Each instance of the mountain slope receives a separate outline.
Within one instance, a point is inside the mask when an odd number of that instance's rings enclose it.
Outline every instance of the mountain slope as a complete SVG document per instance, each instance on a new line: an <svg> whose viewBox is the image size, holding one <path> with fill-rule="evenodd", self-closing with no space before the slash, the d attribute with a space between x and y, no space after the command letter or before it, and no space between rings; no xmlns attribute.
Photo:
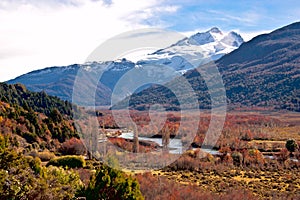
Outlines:
<svg viewBox="0 0 300 200"><path fill-rule="evenodd" d="M77 75L80 69L86 72L92 77L96 77L96 75L101 69L106 68L106 71L102 75L101 79L97 86L96 99L98 105L109 105L111 93L114 86L120 77L129 70L133 68L135 64L125 59L124 60L109 62L95 62L83 64L82 65L76 64L68 66L62 67L51 67L41 70L37 70L8 81L7 83L11 84L20 83L25 85L29 90L37 92L44 91L48 94L53 96L57 96L63 100L72 101L73 86ZM91 80L87 79L83 82L81 84L89 88L92 83Z"/></svg>
<svg viewBox="0 0 300 200"><path fill-rule="evenodd" d="M89 76L98 77L99 72L103 70L100 82L98 85L96 95L96 105L110 105L111 94L115 85L124 74L135 67L146 67L146 65L156 65L154 64L166 65L181 73L187 70L195 67L186 61L189 60L200 60L195 58L201 57L201 63L205 63L217 59L235 49L244 41L237 33L231 32L227 34L222 33L218 28L213 28L205 33L198 33L188 38L179 41L175 44L155 52L148 56L143 60L134 63L125 59L107 62L94 62L82 64L81 65L77 64L63 67L52 67L40 70L37 70L8 81L7 83L13 84L18 83L24 84L29 90L37 92L44 91L49 95L56 96L64 100L72 101L73 86L78 72L81 69L89 73ZM92 87L90 80L85 80L87 81L80 84L88 88Z"/></svg>
<svg viewBox="0 0 300 200"><path fill-rule="evenodd" d="M229 104L235 106L262 106L300 111L300 23L295 23L267 34L261 35L248 42L241 45L240 48L226 55L216 62L216 64L223 78L224 83ZM162 103L172 109L178 109L179 105L176 102L176 97L169 92L165 92L164 86L155 86L132 96L130 100L130 104L131 108L140 109L148 108L151 103ZM195 69L187 72L184 76L188 81L197 95L201 108L210 108L210 99L203 79ZM209 69L210 63L199 68ZM121 103L113 108L121 108L125 106ZM171 84L176 84L180 81L173 80ZM187 97L192 94L185 94Z"/></svg>

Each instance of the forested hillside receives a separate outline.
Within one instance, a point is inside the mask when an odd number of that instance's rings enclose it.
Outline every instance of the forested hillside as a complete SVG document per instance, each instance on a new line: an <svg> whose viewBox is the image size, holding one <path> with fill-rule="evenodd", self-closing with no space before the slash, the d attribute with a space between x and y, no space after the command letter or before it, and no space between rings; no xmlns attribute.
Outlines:
<svg viewBox="0 0 300 200"><path fill-rule="evenodd" d="M33 111L42 113L46 115L48 117L53 109L57 109L61 114L67 116L65 115L70 116L71 114L72 104L67 101L63 101L59 98L47 95L45 92L32 92L28 90L27 90L25 86L21 84L16 84L12 85L4 83L0 83L0 101L8 103L12 105L17 105L22 107L26 110L28 110L32 109Z"/></svg>
<svg viewBox="0 0 300 200"><path fill-rule="evenodd" d="M133 178L120 171L108 167L93 159L86 161L83 156L86 154L86 148L81 140L72 120L71 112L72 106L69 102L60 100L59 98L49 96L44 92L37 93L28 91L24 86L19 84L11 85L0 83L0 200L31 199L37 200L38 199L48 200L59 199L75 199L78 197L84 197L91 200L98 199L112 199L117 196L123 199L143 199L138 182Z"/></svg>
<svg viewBox="0 0 300 200"><path fill-rule="evenodd" d="M2 134L9 135L14 137L18 136L26 140L22 144L24 148L29 144L36 143L44 148L51 149L59 148L59 144L73 137L79 137L77 132L71 119L71 104L66 101L62 101L58 98L49 96L44 92L36 93L28 91L24 86L19 84L15 85L9 85L1 82L0 87L0 130Z"/></svg>

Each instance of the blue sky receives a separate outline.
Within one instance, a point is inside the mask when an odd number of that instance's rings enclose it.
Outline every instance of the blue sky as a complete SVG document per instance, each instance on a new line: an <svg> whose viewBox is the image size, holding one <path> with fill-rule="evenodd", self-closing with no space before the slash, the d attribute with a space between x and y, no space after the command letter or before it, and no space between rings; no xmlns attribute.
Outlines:
<svg viewBox="0 0 300 200"><path fill-rule="evenodd" d="M226 32L233 30L237 31L247 40L259 34L270 31L300 20L300 4L298 0L287 0L283 1L275 0L246 0L235 1L231 0L60 0L0 0L0 81L4 81L33 70L53 66L59 66L77 63L83 63L89 54L104 41L113 36L127 31L150 27L171 29L189 35L198 31L204 31L215 26Z"/></svg>
<svg viewBox="0 0 300 200"><path fill-rule="evenodd" d="M269 1L263 0L252 0L248 1L242 0L238 1L230 0L210 0L205 1L201 0L194 0L180 1L176 0L174 1L167 1L165 5L174 6L178 6L177 11L172 13L163 13L157 17L161 21L166 24L167 27L177 31L191 31L201 29L208 29L213 26L216 26L226 31L233 30L240 30L243 32L257 32L267 30L272 30L291 23L300 19L300 2L295 0L280 1L276 0ZM147 22L151 25L155 25L155 20L151 23L152 18Z"/></svg>

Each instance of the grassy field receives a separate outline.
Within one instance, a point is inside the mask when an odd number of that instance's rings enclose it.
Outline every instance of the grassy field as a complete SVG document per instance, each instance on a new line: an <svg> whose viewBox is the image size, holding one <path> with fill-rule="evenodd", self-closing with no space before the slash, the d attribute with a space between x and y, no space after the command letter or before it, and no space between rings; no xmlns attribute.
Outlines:
<svg viewBox="0 0 300 200"><path fill-rule="evenodd" d="M256 197L261 198L277 198L285 196L286 197L294 195L300 195L300 179L298 178L300 175L299 169L290 170L284 169L277 171L272 171L255 169L235 168L226 168L228 169L216 170L190 171L154 171L153 174L155 176L164 176L169 179L174 180L182 184L192 184L197 186L202 189L202 190L220 194L225 193L235 188L242 188L246 190L250 190Z"/></svg>

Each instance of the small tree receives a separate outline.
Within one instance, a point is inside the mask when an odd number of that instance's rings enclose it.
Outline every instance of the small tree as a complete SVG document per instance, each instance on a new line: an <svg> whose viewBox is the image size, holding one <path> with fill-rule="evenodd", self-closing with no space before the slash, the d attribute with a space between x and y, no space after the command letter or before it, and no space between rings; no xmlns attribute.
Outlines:
<svg viewBox="0 0 300 200"><path fill-rule="evenodd" d="M136 127L134 131L133 144L133 153L138 153L139 151L139 145L138 132L138 128Z"/></svg>
<svg viewBox="0 0 300 200"><path fill-rule="evenodd" d="M278 160L281 162L285 162L289 157L289 153L287 149L285 148L281 149L281 150L278 155Z"/></svg>
<svg viewBox="0 0 300 200"><path fill-rule="evenodd" d="M115 169L102 165L97 171L95 175L92 176L89 184L85 191L82 191L80 195L85 196L87 200L110 199L122 199L127 200L125 199L136 200L142 200L144 199L140 191L139 184L136 180L129 176Z"/></svg>
<svg viewBox="0 0 300 200"><path fill-rule="evenodd" d="M167 152L168 152L168 146L170 142L170 131L168 127L166 127L162 132L162 140L163 150Z"/></svg>
<svg viewBox="0 0 300 200"><path fill-rule="evenodd" d="M239 166L241 166L243 161L243 155L239 152L234 152L231 154L233 161L234 165Z"/></svg>
<svg viewBox="0 0 300 200"><path fill-rule="evenodd" d="M50 121L55 122L60 122L64 119L63 118L61 114L58 109L54 108L56 109L54 109L50 112L49 119Z"/></svg>
<svg viewBox="0 0 300 200"><path fill-rule="evenodd" d="M288 151L292 153L293 152L294 152L298 149L298 145L296 141L293 139L288 139L286 142L286 147Z"/></svg>

